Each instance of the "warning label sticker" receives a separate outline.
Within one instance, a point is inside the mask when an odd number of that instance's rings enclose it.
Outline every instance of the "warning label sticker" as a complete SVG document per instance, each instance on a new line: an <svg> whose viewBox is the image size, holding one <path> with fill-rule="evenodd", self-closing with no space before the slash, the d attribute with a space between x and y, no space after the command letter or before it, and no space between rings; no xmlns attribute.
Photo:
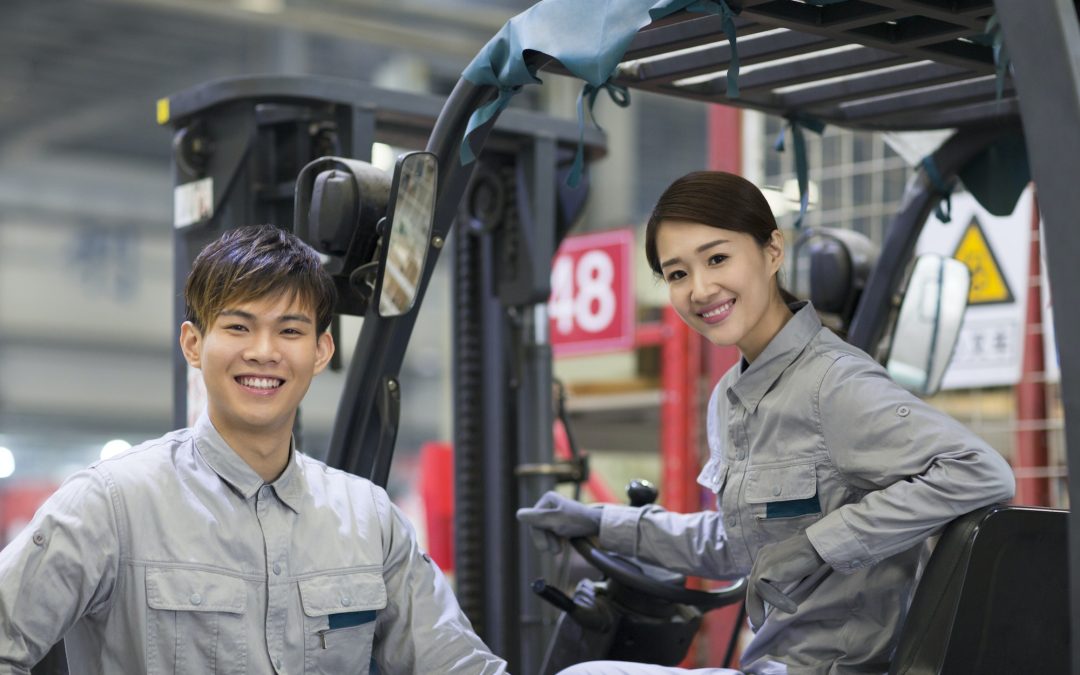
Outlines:
<svg viewBox="0 0 1080 675"><path fill-rule="evenodd" d="M968 301L969 305L1008 303L1014 302L1014 297L1001 267L988 242L984 232L977 218L972 217L952 256L962 262L970 269L971 283Z"/></svg>

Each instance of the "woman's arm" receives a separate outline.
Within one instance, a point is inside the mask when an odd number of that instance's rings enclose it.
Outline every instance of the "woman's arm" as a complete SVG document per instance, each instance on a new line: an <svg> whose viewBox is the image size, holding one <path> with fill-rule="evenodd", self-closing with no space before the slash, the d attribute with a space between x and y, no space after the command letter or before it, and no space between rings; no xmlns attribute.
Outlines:
<svg viewBox="0 0 1080 675"><path fill-rule="evenodd" d="M840 507L807 529L807 534L819 554L838 571L849 573L900 552L920 542L954 518L988 504L1009 500L1014 495L1015 482L1011 469L999 453L963 425L914 396L891 381L883 369L859 355L844 354L833 363L820 384L816 409L827 450L841 474L854 488L869 491L860 501Z"/></svg>

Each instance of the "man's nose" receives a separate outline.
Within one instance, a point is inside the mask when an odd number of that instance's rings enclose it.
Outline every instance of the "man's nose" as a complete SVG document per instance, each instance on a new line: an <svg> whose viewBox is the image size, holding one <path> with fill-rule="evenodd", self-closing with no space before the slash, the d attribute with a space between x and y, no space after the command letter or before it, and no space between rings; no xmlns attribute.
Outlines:
<svg viewBox="0 0 1080 675"><path fill-rule="evenodd" d="M262 331L256 331L246 347L244 355L245 360L261 363L270 363L280 361L280 351L275 340L273 335L268 332Z"/></svg>

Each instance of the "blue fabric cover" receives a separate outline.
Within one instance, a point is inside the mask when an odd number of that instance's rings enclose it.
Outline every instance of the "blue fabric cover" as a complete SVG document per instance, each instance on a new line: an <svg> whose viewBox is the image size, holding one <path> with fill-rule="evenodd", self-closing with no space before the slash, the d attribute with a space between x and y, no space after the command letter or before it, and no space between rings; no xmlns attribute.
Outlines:
<svg viewBox="0 0 1080 675"><path fill-rule="evenodd" d="M525 63L525 52L540 52L558 60L565 68L594 88L601 88L611 76L638 31L650 23L680 10L718 13L727 7L719 0L543 0L524 12L510 19L464 70L463 78L475 84L496 86L499 90L498 97L475 111L471 116L461 148L461 162L466 164L476 159L469 144L470 134L502 110L523 86L541 82Z"/></svg>

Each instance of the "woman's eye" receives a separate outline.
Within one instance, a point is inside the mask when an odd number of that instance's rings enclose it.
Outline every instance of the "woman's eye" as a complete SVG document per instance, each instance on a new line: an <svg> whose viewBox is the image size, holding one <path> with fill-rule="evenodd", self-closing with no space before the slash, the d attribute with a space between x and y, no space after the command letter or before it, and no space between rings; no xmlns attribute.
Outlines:
<svg viewBox="0 0 1080 675"><path fill-rule="evenodd" d="M686 273L680 270L676 270L671 272L667 274L666 280L670 283L678 280L686 276Z"/></svg>
<svg viewBox="0 0 1080 675"><path fill-rule="evenodd" d="M728 256L721 254L715 254L709 257L708 261L710 265L716 265L721 263L725 261Z"/></svg>

